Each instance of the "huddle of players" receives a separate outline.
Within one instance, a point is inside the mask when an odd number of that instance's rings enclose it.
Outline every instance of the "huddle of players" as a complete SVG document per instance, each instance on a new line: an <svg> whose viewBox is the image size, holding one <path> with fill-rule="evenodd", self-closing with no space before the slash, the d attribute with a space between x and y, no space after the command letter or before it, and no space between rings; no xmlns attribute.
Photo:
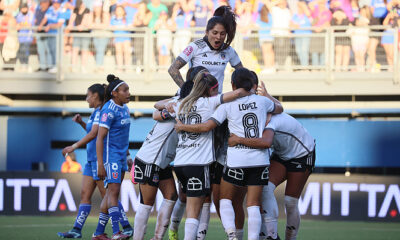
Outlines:
<svg viewBox="0 0 400 240"><path fill-rule="evenodd" d="M159 187L164 197L158 214L154 239L162 239L168 227L170 219L169 240L178 239L177 230L186 207L187 214L184 239L204 239L207 231L210 211L210 197L212 192L216 209L229 239L242 239L244 218L243 207L244 196L247 192L248 239L278 239L277 230L278 208L274 194L275 187L287 179L289 188L299 188L295 191L287 188L285 195L285 205L288 217L286 233L286 239L296 239L300 221L297 202L306 181L314 166L315 160L315 145L314 140L296 119L283 112L283 108L279 101L270 96L263 84L257 96L258 79L255 73L245 68L236 69L231 76L232 91L224 94L218 94L218 81L203 67L195 67L188 70L187 79L181 89L179 96L156 103L153 118L157 121L135 157L134 179L139 185L141 203L136 213L133 239L143 239L146 231L147 223ZM181 187L178 201L171 166L172 165ZM272 183L268 181L273 175L275 179ZM270 167L270 160L275 169L276 173ZM293 179L304 184L292 183ZM274 150L271 156L271 145Z"/></svg>

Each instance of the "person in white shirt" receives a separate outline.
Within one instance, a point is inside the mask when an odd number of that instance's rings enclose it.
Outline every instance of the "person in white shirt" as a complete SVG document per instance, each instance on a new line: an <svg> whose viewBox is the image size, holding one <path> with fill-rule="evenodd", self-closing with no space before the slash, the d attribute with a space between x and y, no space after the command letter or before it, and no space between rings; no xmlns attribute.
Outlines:
<svg viewBox="0 0 400 240"><path fill-rule="evenodd" d="M235 214L232 204L232 200L236 193L239 186L247 186L248 233L248 239L258 239L261 226L261 217L260 210L262 189L268 182L268 154L266 150L249 148L244 146L228 147L227 161L221 182L221 189L220 212L222 222L229 239L237 239L235 224ZM199 133L208 132L227 119L230 132L248 138L260 138L262 133L259 129L264 129L268 112L282 113L283 109L281 105L277 100L251 94L250 90L253 88L254 74L247 69L243 68L234 71L232 77L232 89L244 88L251 95L237 99L234 101L221 105L207 122L201 124L189 125L183 124L178 121L174 128L178 131L182 131L194 133Z"/></svg>
<svg viewBox="0 0 400 240"><path fill-rule="evenodd" d="M204 37L189 44L181 54L177 57L169 68L168 71L172 78L179 87L183 86L184 81L179 71L184 66L188 63L190 67L202 66L206 67L209 71L218 81L219 86L218 93L222 92L224 73L227 63L229 62L233 68L237 69L243 67L239 57L234 49L230 45L234 38L236 30L236 22L235 15L229 6L221 6L215 10L213 17L208 21Z"/></svg>
<svg viewBox="0 0 400 240"><path fill-rule="evenodd" d="M284 199L287 219L285 239L296 239L300 223L300 216L298 206L298 201L305 184L315 165L315 140L299 122L291 116L285 113L273 115L265 129L262 138L254 138L252 139L239 137L234 134L231 135L228 142L229 146L244 146L262 149L273 147L273 153L269 160L271 161L270 168L269 181L268 185L264 187L262 204L263 214L263 235L268 239L279 239L277 234L278 208L274 193L275 188L287 179ZM261 92L267 93L263 89Z"/></svg>
<svg viewBox="0 0 400 240"><path fill-rule="evenodd" d="M178 135L179 140L176 151L176 155L174 163L175 172L182 186L184 192L187 196L187 217L185 225L185 239L188 240L196 239L199 224L198 217L206 196L210 194L210 174L209 167L215 160L212 132L198 133L180 132ZM193 91L174 107L175 112L180 121L189 124L201 123L208 120L218 106L224 102L228 102L240 97L246 96L250 93L241 88L234 91L218 95L218 80L209 73L200 73L195 76Z"/></svg>

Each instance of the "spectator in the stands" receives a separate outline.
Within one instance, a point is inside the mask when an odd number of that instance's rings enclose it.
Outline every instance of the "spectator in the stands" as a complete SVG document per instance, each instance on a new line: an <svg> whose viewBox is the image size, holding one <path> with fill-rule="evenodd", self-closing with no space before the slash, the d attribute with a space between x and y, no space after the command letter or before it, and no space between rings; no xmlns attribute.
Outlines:
<svg viewBox="0 0 400 240"><path fill-rule="evenodd" d="M130 26L126 19L126 15L124 7L122 5L118 5L115 11L115 15L111 17L111 26L115 29L114 33L115 35L114 39L116 59L117 66L119 71L129 70L127 69L131 64L131 38L125 34L130 34L130 32L123 29ZM126 35L124 36L117 36L119 35Z"/></svg>
<svg viewBox="0 0 400 240"><path fill-rule="evenodd" d="M12 10L6 9L3 11L3 15L0 21L0 51L3 61L3 65L2 69L6 71L13 71L15 67L18 48L18 43L17 34L15 30L16 24L15 17L14 19Z"/></svg>
<svg viewBox="0 0 400 240"><path fill-rule="evenodd" d="M192 35L191 31L189 29L195 25L193 17L193 12L195 5L191 2L186 2L186 0L178 2L174 5L172 15L171 17L174 22L175 28L176 29L173 44L172 51L175 59L181 53L190 42Z"/></svg>
<svg viewBox="0 0 400 240"><path fill-rule="evenodd" d="M355 21L354 20L352 9L351 0L331 0L330 3L330 10L333 12L340 10L346 15L348 20L351 22Z"/></svg>
<svg viewBox="0 0 400 240"><path fill-rule="evenodd" d="M62 163L61 170L62 173L75 173L80 172L82 168L80 163L77 162L75 153L73 151L65 156L65 161Z"/></svg>
<svg viewBox="0 0 400 240"><path fill-rule="evenodd" d="M123 6L126 12L126 19L129 24L132 24L134 19L134 17L138 10L139 5L141 1L142 0L118 0L117 3Z"/></svg>
<svg viewBox="0 0 400 240"><path fill-rule="evenodd" d="M336 70L340 71L342 70L346 70L349 64L350 60L350 51L351 41L349 37L344 33L346 33L346 29L337 29L333 32L340 34L344 34L347 36L339 36L335 37L335 62ZM341 10L336 10L333 14L332 16L331 25L334 26L348 27L350 24L350 22L345 13Z"/></svg>
<svg viewBox="0 0 400 240"><path fill-rule="evenodd" d="M8 13L12 15L10 16L16 17L19 12L19 7L21 3L21 0L2 0L4 1L0 1L0 8L1 10L6 11L6 9ZM3 15L5 15L5 14L3 11Z"/></svg>
<svg viewBox="0 0 400 240"><path fill-rule="evenodd" d="M394 38L395 28L399 27L399 20L400 18L396 8L392 7L383 22L383 25L392 27L390 28L385 30L383 35L381 39L381 43L385 51L386 55L386 59L389 66L391 68L393 67L394 55Z"/></svg>
<svg viewBox="0 0 400 240"><path fill-rule="evenodd" d="M371 13L370 26L381 26L387 14L388 13L386 4L387 0L372 0L371 2L370 9ZM368 57L367 60L367 64L370 68L371 72L376 70L376 49L380 41L381 37L381 35L376 36L372 35L370 38L367 53ZM384 31L381 29L373 29L370 31L374 34L380 34Z"/></svg>
<svg viewBox="0 0 400 240"><path fill-rule="evenodd" d="M352 48L354 53L354 57L355 63L357 67L357 71L361 72L365 71L365 57L367 49L367 47L369 39L369 28L367 28L369 23L368 17L366 14L370 11L366 12L365 7L360 10L360 15L355 21L355 27L349 29L348 32L351 37Z"/></svg>
<svg viewBox="0 0 400 240"><path fill-rule="evenodd" d="M315 0L311 2L310 1L309 6L310 10L312 19L313 19L312 24L313 27L317 27L312 31L315 33L322 33L330 26L330 22L332 18L332 12L328 9L327 4L327 0ZM325 40L324 36L312 36L310 44L310 50L312 57L312 65L321 67L325 65Z"/></svg>
<svg viewBox="0 0 400 240"><path fill-rule="evenodd" d="M47 44L46 37L38 35L36 38L36 45L38 54L39 62L40 63L38 71L47 71L49 68L51 64L51 55ZM50 0L40 0L40 3L35 12L34 17L34 24L35 26L39 26L43 19L47 11L50 6ZM39 33L44 33L44 30L40 31L37 32ZM43 25L46 26L47 24Z"/></svg>
<svg viewBox="0 0 400 240"><path fill-rule="evenodd" d="M46 42L51 56L51 62L48 64L53 67L49 69L49 73L57 73L56 60L56 46L57 42L56 39L57 29L61 28L65 22L66 19L64 18L63 13L61 7L61 0L52 0L53 4L47 11L42 21L38 27L38 31L44 30L46 32L53 35L46 38Z"/></svg>
<svg viewBox="0 0 400 240"><path fill-rule="evenodd" d="M163 11L168 12L168 7L167 9L166 5L162 4L160 0L151 0L150 3L147 4L147 8L148 8L152 15L152 16L149 22L148 27L151 27L149 28L154 29L155 24L158 19L161 12Z"/></svg>
<svg viewBox="0 0 400 240"><path fill-rule="evenodd" d="M259 43L261 47L264 66L262 73L271 73L275 72L274 66L275 62L274 58L275 59L273 47L273 42L274 38L271 34L272 21L272 17L266 5L263 5L256 21L256 25L261 29L258 31L259 37Z"/></svg>
<svg viewBox="0 0 400 240"><path fill-rule="evenodd" d="M26 71L31 72L32 70L28 63L29 58L30 54L30 50L31 44L33 40L32 34L32 30L26 28L31 28L34 22L34 15L33 13L28 11L28 6L25 2L25 4L21 5L20 12L17 16L16 20L17 22L17 29L19 29L19 37L18 39L20 44L19 47L18 53L17 55L21 65L21 71Z"/></svg>
<svg viewBox="0 0 400 240"><path fill-rule="evenodd" d="M295 36L294 40L295 44L295 50L298 57L300 61L301 67L305 67L309 65L310 36L309 35L313 32L310 30L311 22L309 18L310 14L308 7L304 2L298 2L297 11L292 17L291 26L294 30L293 33L299 36ZM310 28L308 29L298 29L300 28Z"/></svg>
<svg viewBox="0 0 400 240"><path fill-rule="evenodd" d="M194 15L195 27L204 27L207 25L207 21L212 15L214 6L212 1L210 0L196 0L195 5Z"/></svg>
<svg viewBox="0 0 400 240"><path fill-rule="evenodd" d="M164 67L165 69L170 65L170 61L171 57L170 57L172 42L172 30L173 26L172 21L171 19L168 19L168 13L164 11L162 11L154 27L156 31L157 39L158 63L159 67Z"/></svg>
<svg viewBox="0 0 400 240"><path fill-rule="evenodd" d="M72 69L74 72L80 70L85 72L89 52L90 36L80 36L76 35L73 39L72 58ZM82 0L77 0L76 3L75 8L69 21L67 28L71 33L87 33L91 32L88 29L90 25L90 12L88 8L87 8ZM81 59L80 64L78 61L80 50L81 52Z"/></svg>
<svg viewBox="0 0 400 240"><path fill-rule="evenodd" d="M91 13L90 24L92 28L93 42L95 48L95 52L96 70L100 71L100 72L104 71L104 58L106 50L110 37L110 33L107 29L110 23L110 17L108 11L103 10L103 5L101 0L96 0L93 4L93 12Z"/></svg>

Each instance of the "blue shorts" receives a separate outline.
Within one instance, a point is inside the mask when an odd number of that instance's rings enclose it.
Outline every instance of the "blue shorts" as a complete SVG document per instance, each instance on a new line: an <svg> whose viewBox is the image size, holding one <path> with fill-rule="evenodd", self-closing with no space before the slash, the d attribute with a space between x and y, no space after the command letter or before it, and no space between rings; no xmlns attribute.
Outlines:
<svg viewBox="0 0 400 240"><path fill-rule="evenodd" d="M387 29L389 30L385 30L381 39L381 44L394 44L394 31L391 29Z"/></svg>
<svg viewBox="0 0 400 240"><path fill-rule="evenodd" d="M84 168L83 175L88 176L93 178L93 180L97 181L101 180L98 178L97 169L97 162L93 161L89 161L85 164Z"/></svg>
<svg viewBox="0 0 400 240"><path fill-rule="evenodd" d="M121 184L123 178L122 176L128 169L127 165L126 160L122 161L119 161L109 162L105 164L104 165L106 172L107 175L104 181L104 185L106 189L109 183L117 183Z"/></svg>

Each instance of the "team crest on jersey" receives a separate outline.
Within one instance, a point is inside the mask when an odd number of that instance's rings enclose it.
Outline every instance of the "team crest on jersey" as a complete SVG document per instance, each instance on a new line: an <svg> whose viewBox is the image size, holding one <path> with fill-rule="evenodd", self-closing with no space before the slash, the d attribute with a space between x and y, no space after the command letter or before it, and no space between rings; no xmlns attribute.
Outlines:
<svg viewBox="0 0 400 240"><path fill-rule="evenodd" d="M184 54L188 56L192 53L193 49L191 46L189 46L186 48L185 49L183 52Z"/></svg>
<svg viewBox="0 0 400 240"><path fill-rule="evenodd" d="M224 52L222 52L221 55L221 59L224 60L225 60L225 56L226 57Z"/></svg>
<svg viewBox="0 0 400 240"><path fill-rule="evenodd" d="M103 122L107 121L108 116L107 113L104 113L102 116L101 121Z"/></svg>
<svg viewBox="0 0 400 240"><path fill-rule="evenodd" d="M113 113L109 112L108 114L108 118L113 119L114 115Z"/></svg>
<svg viewBox="0 0 400 240"><path fill-rule="evenodd" d="M118 179L118 172L113 172L112 175L114 179Z"/></svg>

